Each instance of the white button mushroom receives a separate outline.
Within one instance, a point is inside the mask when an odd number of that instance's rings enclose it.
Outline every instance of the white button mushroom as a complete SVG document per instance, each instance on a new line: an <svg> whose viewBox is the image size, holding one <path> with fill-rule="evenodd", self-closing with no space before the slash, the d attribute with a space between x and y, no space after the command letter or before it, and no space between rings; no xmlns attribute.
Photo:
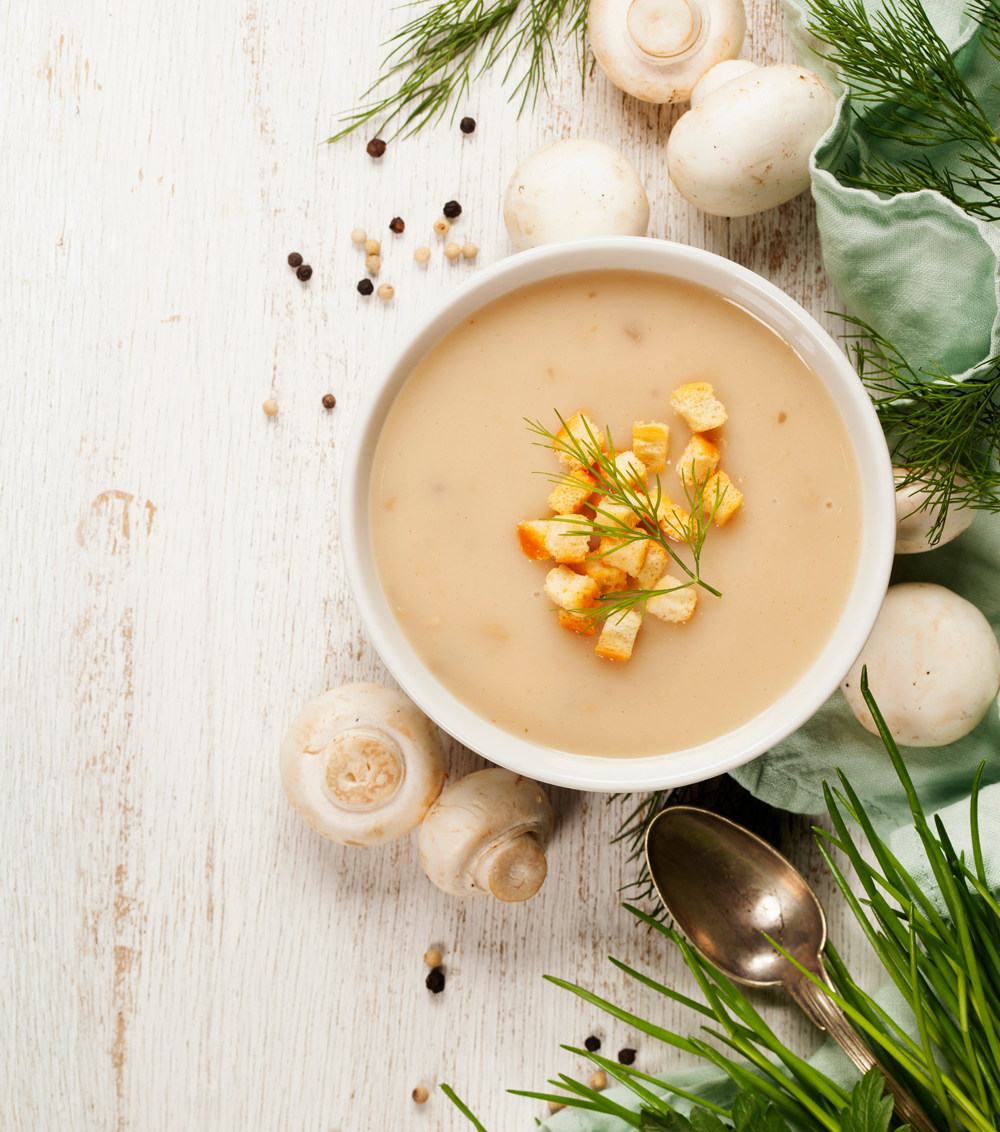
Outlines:
<svg viewBox="0 0 1000 1132"><path fill-rule="evenodd" d="M735 59L730 59L715 65L698 80L691 93L690 104L691 109L697 108L710 93L731 80L746 74L751 71L758 69L757 65L747 60Z"/></svg>
<svg viewBox="0 0 1000 1132"><path fill-rule="evenodd" d="M536 782L499 767L473 772L443 792L427 814L419 834L420 859L427 877L441 889L457 897L490 894L504 902L519 902L534 896L546 877L547 865L544 853L552 830L552 811L547 797Z"/></svg>
<svg viewBox="0 0 1000 1132"><path fill-rule="evenodd" d="M344 844L367 847L398 839L418 825L441 791L446 775L444 757L434 727L409 699L397 691L375 684L353 684L330 690L310 702L294 720L281 744L280 759L281 780L291 805L319 834Z"/></svg>
<svg viewBox="0 0 1000 1132"><path fill-rule="evenodd" d="M963 506L950 506L938 542L930 543L930 533L940 514L940 505L932 505L921 508L928 499L928 492L916 483L905 487L898 486L896 492L897 532L895 554L908 554L924 552L946 544L965 531L973 521L975 513L971 508ZM894 468L894 476L898 484L907 474L906 468Z"/></svg>
<svg viewBox="0 0 1000 1132"><path fill-rule="evenodd" d="M634 168L622 154L602 142L584 139L570 139L547 144L531 155L518 167L507 188L504 200L504 220L510 239L519 251L556 241L601 236L644 236L648 227L649 205L645 190Z"/></svg>
<svg viewBox="0 0 1000 1132"><path fill-rule="evenodd" d="M586 31L597 61L611 82L636 98L651 103L686 102L699 78L721 60L733 59L741 52L746 24L743 0L591 0Z"/></svg>
<svg viewBox="0 0 1000 1132"><path fill-rule="evenodd" d="M682 196L697 208L714 215L736 217L759 213L792 199L810 186L809 157L817 142L832 123L837 98L817 75L791 64L755 68L712 88L712 71L703 78L708 94L699 93L700 103L681 117L670 134L667 149L668 173Z"/></svg>
<svg viewBox="0 0 1000 1132"><path fill-rule="evenodd" d="M875 723L862 698L860 686L861 668L867 665L869 686L894 739L902 745L921 747L942 746L959 740L979 723L1000 691L1000 648L988 621L974 605L942 586L925 583L904 583L889 588L875 626L858 660L841 685L844 695L854 714L867 730L877 734Z"/></svg>

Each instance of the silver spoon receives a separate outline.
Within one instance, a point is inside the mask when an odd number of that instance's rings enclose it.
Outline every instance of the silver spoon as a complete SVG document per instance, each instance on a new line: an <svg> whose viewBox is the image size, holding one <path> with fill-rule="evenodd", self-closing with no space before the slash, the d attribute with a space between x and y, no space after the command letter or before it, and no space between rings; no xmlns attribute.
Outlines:
<svg viewBox="0 0 1000 1132"><path fill-rule="evenodd" d="M878 1066L886 1078L886 1089L894 1098L896 1114L917 1132L936 1132L933 1124L915 1101L877 1060L835 1003L766 940L765 934L779 943L797 962L832 988L822 958L827 932L823 908L804 878L780 853L750 831L713 813L693 807L675 806L664 809L648 827L645 848L650 874L665 908L693 947L731 980L753 987L783 986L811 1020L835 1039L862 1073Z"/></svg>

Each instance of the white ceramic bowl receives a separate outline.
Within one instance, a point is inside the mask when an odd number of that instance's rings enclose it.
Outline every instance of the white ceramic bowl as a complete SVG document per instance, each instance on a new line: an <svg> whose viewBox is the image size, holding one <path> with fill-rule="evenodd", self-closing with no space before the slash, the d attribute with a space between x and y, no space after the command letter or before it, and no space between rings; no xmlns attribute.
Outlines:
<svg viewBox="0 0 1000 1132"><path fill-rule="evenodd" d="M607 238L548 245L513 256L480 273L446 298L437 314L408 334L380 375L356 419L342 474L340 535L348 579L367 630L384 663L408 695L445 731L492 762L539 780L576 789L613 792L678 786L722 773L766 751L806 721L834 691L859 654L873 626L886 591L893 556L896 520L893 478L883 434L868 397L853 368L829 335L794 301L754 273L712 253L648 238ZM478 308L523 285L569 273L608 269L629 269L666 275L705 286L742 306L791 344L825 385L841 413L853 443L862 487L863 529L857 575L838 627L817 658L783 697L747 724L710 742L686 750L634 759L577 755L532 744L498 728L469 709L429 672L397 624L380 586L369 535L369 495L371 470L379 434L394 399L419 360L439 339Z"/></svg>

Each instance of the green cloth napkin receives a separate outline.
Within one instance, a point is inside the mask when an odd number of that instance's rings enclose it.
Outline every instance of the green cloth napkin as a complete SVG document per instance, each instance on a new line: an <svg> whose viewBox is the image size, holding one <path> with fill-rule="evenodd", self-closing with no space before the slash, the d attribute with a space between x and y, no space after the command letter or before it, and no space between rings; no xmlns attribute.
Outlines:
<svg viewBox="0 0 1000 1132"><path fill-rule="evenodd" d="M926 191L882 199L874 193L841 185L835 174L850 159L877 153L891 160L899 157L906 147L872 136L859 125L848 92L841 97L834 122L811 156L812 187L825 266L851 313L867 322L894 344L915 369L936 363L948 372L959 376L986 359L1000 354L1000 271L1000 223L975 220L935 192ZM1000 92L992 85L998 82L998 64L973 38L976 26L961 0L923 0L923 5L937 32L952 51L960 72L993 121L1000 121ZM809 0L783 0L790 29L804 63L840 89L828 65L811 50L818 46L808 31ZM881 8L880 0L864 0L869 13ZM935 150L935 161L944 156L944 150Z"/></svg>

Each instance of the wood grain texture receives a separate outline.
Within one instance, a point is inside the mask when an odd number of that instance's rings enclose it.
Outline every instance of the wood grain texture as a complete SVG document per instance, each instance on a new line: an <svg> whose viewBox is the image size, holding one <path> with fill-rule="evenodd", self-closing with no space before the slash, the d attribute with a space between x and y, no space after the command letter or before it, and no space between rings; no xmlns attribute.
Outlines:
<svg viewBox="0 0 1000 1132"><path fill-rule="evenodd" d="M518 161L544 141L579 134L603 139L625 150L650 190L653 235L711 249L762 273L835 329L809 198L740 222L700 216L680 200L665 175L664 144L679 111L636 104L595 74L582 97L570 50L538 111L517 121L495 74L481 81L459 109L480 123L471 138L446 123L369 160L360 133L332 147L319 144L376 70L383 41L402 19L389 5L241 0L83 0L70 6L6 6L2 151L0 513L8 547L0 592L5 641L2 689L3 837L0 901L0 1126L5 1130L283 1132L457 1132L464 1123L437 1092L421 1110L408 1099L414 1085L451 1081L493 1131L531 1126L541 1107L503 1093L582 1066L557 1047L598 1032L612 1051L631 1043L650 1071L681 1063L541 981L543 971L567 976L673 1025L689 1024L668 1004L636 991L604 959L609 952L687 987L677 961L619 911L617 890L632 872L609 841L622 809L599 798L552 790L559 823L543 893L522 908L448 898L423 878L413 838L367 852L322 842L286 806L276 771L282 732L307 699L332 685L387 677L358 620L340 565L337 523L338 458L360 400L399 333L472 272L509 253L500 215L501 192ZM777 0L752 0L746 53L759 63L791 59ZM358 224L382 240L392 304L358 299L361 259L348 234ZM483 249L474 264L444 262L429 227L450 197L465 206L454 232ZM449 985L438 998L424 990L421 955L430 944L443 949ZM766 1006L782 1030L807 1047L816 1035L777 997ZM864 974L863 953L835 910L832 935ZM284 262L297 249L315 269L303 286ZM482 763L451 744L454 776ZM426 270L413 264L412 248L427 241L436 251ZM831 887L811 856L807 866L826 897ZM270 396L281 406L273 421L259 407ZM394 214L407 221L402 237L387 232Z"/></svg>

